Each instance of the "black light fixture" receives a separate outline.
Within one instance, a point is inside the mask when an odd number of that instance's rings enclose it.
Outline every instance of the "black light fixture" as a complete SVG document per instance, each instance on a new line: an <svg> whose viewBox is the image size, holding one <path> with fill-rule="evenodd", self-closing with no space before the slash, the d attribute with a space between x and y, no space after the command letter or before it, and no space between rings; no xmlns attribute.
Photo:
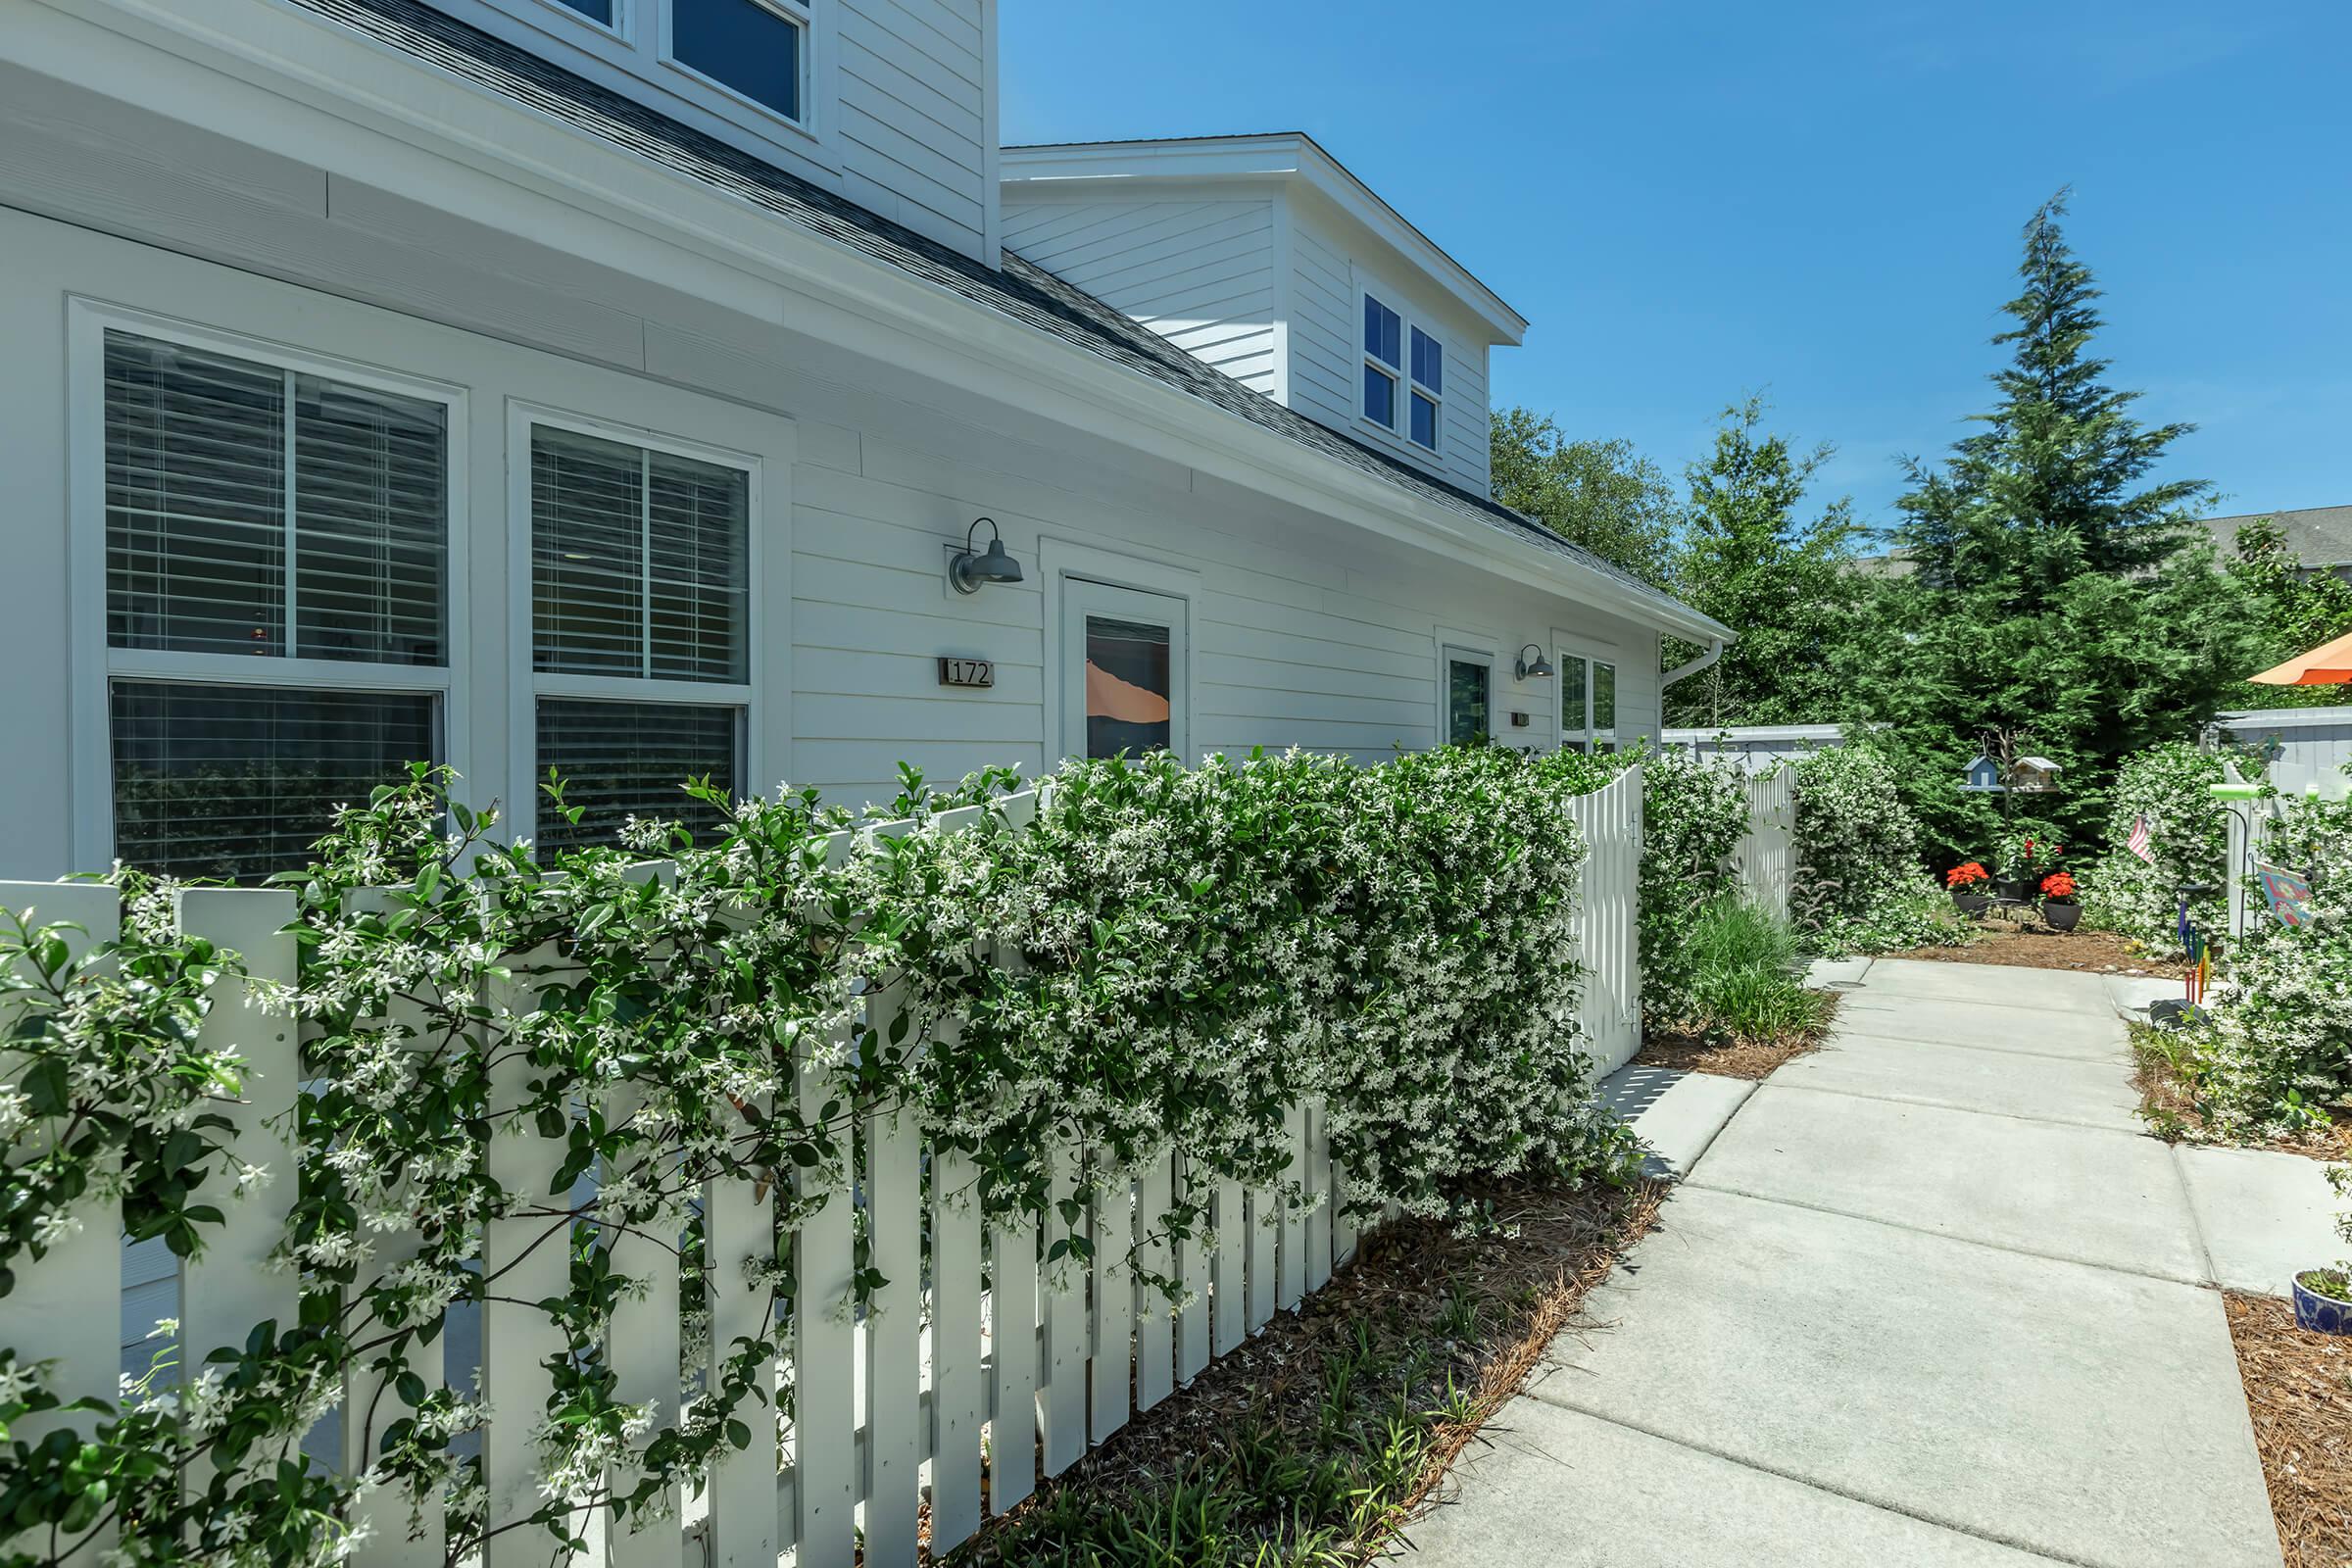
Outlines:
<svg viewBox="0 0 2352 1568"><path fill-rule="evenodd" d="M1000 528L991 517L979 517L968 528L965 549L951 560L949 574L952 585L961 594L976 594L984 584L995 583L1005 584L1024 581L1023 567L1004 549ZM983 522L992 528L992 541L984 553L974 555L973 546L977 529Z"/></svg>
<svg viewBox="0 0 2352 1568"><path fill-rule="evenodd" d="M1530 643L1521 650L1516 664L1517 678L1521 680L1551 678L1556 672L1554 667L1544 656L1538 644ZM1526 657L1529 651L1534 651L1536 657L1531 663Z"/></svg>

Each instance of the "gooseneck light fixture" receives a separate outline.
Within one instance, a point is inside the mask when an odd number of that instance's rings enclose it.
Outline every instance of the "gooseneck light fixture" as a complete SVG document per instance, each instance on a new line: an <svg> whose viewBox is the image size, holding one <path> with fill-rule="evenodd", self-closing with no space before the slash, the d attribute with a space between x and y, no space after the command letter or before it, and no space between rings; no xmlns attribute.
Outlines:
<svg viewBox="0 0 2352 1568"><path fill-rule="evenodd" d="M1555 673L1554 667L1544 656L1538 644L1530 643L1521 650L1516 664L1516 676L1521 680L1551 678ZM1532 662L1528 660L1527 655L1531 651L1536 655Z"/></svg>
<svg viewBox="0 0 2352 1568"><path fill-rule="evenodd" d="M984 585L1017 583L1025 580L1021 564L1006 553L999 526L993 519L985 516L975 519L968 531L965 548L952 559L949 570L950 582L960 594L975 594ZM973 547L978 527L984 523L992 529L992 541L983 553L975 554Z"/></svg>

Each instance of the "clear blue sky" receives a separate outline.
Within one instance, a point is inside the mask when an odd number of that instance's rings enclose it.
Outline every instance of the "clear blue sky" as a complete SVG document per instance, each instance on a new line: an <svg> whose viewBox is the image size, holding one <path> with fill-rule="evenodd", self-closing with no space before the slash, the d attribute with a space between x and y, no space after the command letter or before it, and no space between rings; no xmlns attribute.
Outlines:
<svg viewBox="0 0 2352 1568"><path fill-rule="evenodd" d="M2201 426L2176 449L2174 475L2213 480L2230 512L2352 504L2352 4L1999 1L1967 6L1895 0L1569 4L1197 0L1181 8L1108 0L1003 0L1004 134L1008 143L1303 128L1533 321L1526 346L1495 351L1494 398L1551 412L1569 433L1627 436L1673 474L1704 448L1715 412L1745 389L1770 396L1777 429L1840 448L1826 483L1853 496L1865 521L1891 521L1900 454L1938 454L1984 403L2023 221L2058 186L2076 188L2069 235L2103 286L2115 383L2144 389L2143 413Z"/></svg>

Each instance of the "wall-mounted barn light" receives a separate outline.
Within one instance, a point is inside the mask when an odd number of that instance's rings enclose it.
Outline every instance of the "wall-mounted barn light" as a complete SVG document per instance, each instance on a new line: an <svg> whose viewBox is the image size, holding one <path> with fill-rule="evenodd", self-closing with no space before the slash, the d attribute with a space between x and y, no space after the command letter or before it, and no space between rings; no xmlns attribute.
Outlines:
<svg viewBox="0 0 2352 1568"><path fill-rule="evenodd" d="M988 583L1009 584L1024 581L1023 567L1004 549L1000 528L991 517L979 517L968 528L965 549L952 559L949 569L950 582L959 593L972 594ZM977 528L984 523L992 528L992 540L985 552L976 555L973 549Z"/></svg>
<svg viewBox="0 0 2352 1568"><path fill-rule="evenodd" d="M1551 678L1556 671L1537 644L1529 643L1521 651L1516 663L1517 678L1521 680ZM1532 662L1528 660L1527 655L1531 650L1536 655Z"/></svg>

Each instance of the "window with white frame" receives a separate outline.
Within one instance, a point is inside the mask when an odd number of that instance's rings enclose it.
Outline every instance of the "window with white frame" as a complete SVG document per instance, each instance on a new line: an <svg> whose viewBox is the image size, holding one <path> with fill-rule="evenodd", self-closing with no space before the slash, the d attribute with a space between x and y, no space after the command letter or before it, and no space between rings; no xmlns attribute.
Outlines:
<svg viewBox="0 0 2352 1568"><path fill-rule="evenodd" d="M1416 325L1409 329L1411 387L1408 396L1407 435L1412 442L1433 452L1438 449L1441 424L1444 367L1443 344Z"/></svg>
<svg viewBox="0 0 2352 1568"><path fill-rule="evenodd" d="M300 862L340 803L359 801L413 763L440 760L449 694L450 394L386 378L321 371L272 355L108 325L102 333L107 726L115 856L141 868L185 877L249 882Z"/></svg>
<svg viewBox="0 0 2352 1568"><path fill-rule="evenodd" d="M1560 721L1561 744L1570 751L1607 755L1618 750L1616 727L1616 666L1610 662L1562 652L1556 659L1561 707Z"/></svg>
<svg viewBox="0 0 2352 1568"><path fill-rule="evenodd" d="M1408 321L1377 293L1366 289L1362 294L1363 318L1361 417L1433 453L1439 448L1442 420L1445 349L1441 340L1418 324Z"/></svg>
<svg viewBox="0 0 2352 1568"><path fill-rule="evenodd" d="M719 809L685 793L688 780L706 780L730 796L740 794L750 680L750 526L754 474L749 464L645 442L614 431L534 421L529 428L531 639L536 776L563 780L564 811L543 796L537 809L537 843L550 848L612 842L630 816L679 821L701 835L717 828Z"/></svg>
<svg viewBox="0 0 2352 1568"><path fill-rule="evenodd" d="M807 122L813 9L824 0L654 0L662 10L664 62L691 72L758 107L796 123Z"/></svg>

